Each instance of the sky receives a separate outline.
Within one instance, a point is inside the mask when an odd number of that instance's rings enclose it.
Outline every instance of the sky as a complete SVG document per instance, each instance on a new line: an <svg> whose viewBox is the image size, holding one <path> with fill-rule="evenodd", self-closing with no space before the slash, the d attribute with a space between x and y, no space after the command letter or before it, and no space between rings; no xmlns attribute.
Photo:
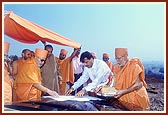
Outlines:
<svg viewBox="0 0 168 115"><path fill-rule="evenodd" d="M143 61L164 61L165 57L165 53L166 45L165 41L166 27L166 2L144 3L111 3L113 2L107 3L58 3L56 2L51 4L49 3L28 3L24 2L24 4L20 3L13 3L3 2L3 10L11 10L17 15L41 26L81 44L82 46L81 53L85 51L95 52L98 59L102 59L102 54L105 52L109 54L112 61L114 61L115 56L114 54L115 48L119 47L128 48L129 58L135 57L139 57ZM21 56L21 51L26 48L33 50L38 47L41 48L45 48L41 42L34 44L27 44L19 42L5 35L4 34L3 38L5 42L10 42L9 55L14 55ZM64 46L56 45L58 44L46 43L53 45L54 49L53 54L58 57L61 48L68 49L68 57L73 51L73 47Z"/></svg>

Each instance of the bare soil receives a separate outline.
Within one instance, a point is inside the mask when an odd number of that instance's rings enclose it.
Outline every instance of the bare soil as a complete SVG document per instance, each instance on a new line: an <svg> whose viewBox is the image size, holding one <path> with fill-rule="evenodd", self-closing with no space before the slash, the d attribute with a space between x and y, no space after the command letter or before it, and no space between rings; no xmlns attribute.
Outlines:
<svg viewBox="0 0 168 115"><path fill-rule="evenodd" d="M164 111L164 106L165 108L164 101L164 81L153 77L146 77L147 89L148 94L150 102L150 111Z"/></svg>

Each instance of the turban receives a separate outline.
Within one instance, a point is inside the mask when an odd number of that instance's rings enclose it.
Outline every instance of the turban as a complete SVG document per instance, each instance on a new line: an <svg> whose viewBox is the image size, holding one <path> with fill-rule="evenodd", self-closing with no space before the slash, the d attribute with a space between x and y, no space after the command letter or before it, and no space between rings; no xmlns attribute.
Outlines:
<svg viewBox="0 0 168 115"><path fill-rule="evenodd" d="M115 56L128 56L128 49L126 48L115 48Z"/></svg>
<svg viewBox="0 0 168 115"><path fill-rule="evenodd" d="M48 51L38 48L36 48L35 52L35 56L42 58L46 58Z"/></svg>
<svg viewBox="0 0 168 115"><path fill-rule="evenodd" d="M105 53L103 53L103 58L109 58L109 54Z"/></svg>
<svg viewBox="0 0 168 115"><path fill-rule="evenodd" d="M10 43L6 42L4 42L4 53L7 54L8 54Z"/></svg>
<svg viewBox="0 0 168 115"><path fill-rule="evenodd" d="M60 54L62 54L67 55L68 51L64 49L61 49Z"/></svg>

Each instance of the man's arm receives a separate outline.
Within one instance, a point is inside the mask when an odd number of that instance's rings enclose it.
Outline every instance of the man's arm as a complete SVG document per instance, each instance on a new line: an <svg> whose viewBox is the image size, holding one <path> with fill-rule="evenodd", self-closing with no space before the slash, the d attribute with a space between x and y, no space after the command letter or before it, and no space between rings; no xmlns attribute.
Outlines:
<svg viewBox="0 0 168 115"><path fill-rule="evenodd" d="M71 87L75 90L87 81L89 78L88 74L86 69L85 68L82 74L82 76L80 76L80 77L75 83L74 81L74 85Z"/></svg>
<svg viewBox="0 0 168 115"><path fill-rule="evenodd" d="M108 75L110 75L111 71L107 64L105 62L104 64L102 63L98 65L97 64L97 68L96 77L92 82L88 84L89 85L84 88L86 89L84 90L89 91L96 88L96 87L104 81L108 79Z"/></svg>
<svg viewBox="0 0 168 115"><path fill-rule="evenodd" d="M79 50L80 49L75 49L69 58L71 63L72 60L76 55Z"/></svg>
<svg viewBox="0 0 168 115"><path fill-rule="evenodd" d="M12 67L12 75L15 80L15 77L17 73L18 69L18 65L17 61L14 61Z"/></svg>
<svg viewBox="0 0 168 115"><path fill-rule="evenodd" d="M84 70L82 76L80 76L80 77L74 84L70 89L68 89L65 95L70 95L71 92L75 90L83 84L89 79L89 77L86 70Z"/></svg>
<svg viewBox="0 0 168 115"><path fill-rule="evenodd" d="M33 83L33 86L39 90L47 93L52 96L57 97L59 97L58 93L47 88L38 83Z"/></svg>

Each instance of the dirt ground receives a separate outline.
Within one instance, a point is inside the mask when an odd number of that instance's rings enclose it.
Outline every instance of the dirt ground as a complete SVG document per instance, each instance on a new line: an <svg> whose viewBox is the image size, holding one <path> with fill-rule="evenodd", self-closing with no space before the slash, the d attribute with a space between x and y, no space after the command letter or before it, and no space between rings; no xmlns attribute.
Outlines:
<svg viewBox="0 0 168 115"><path fill-rule="evenodd" d="M150 102L150 111L164 111L164 106L165 108L164 103L164 81L162 80L160 80L156 78L150 77L146 77L147 89L148 94Z"/></svg>

